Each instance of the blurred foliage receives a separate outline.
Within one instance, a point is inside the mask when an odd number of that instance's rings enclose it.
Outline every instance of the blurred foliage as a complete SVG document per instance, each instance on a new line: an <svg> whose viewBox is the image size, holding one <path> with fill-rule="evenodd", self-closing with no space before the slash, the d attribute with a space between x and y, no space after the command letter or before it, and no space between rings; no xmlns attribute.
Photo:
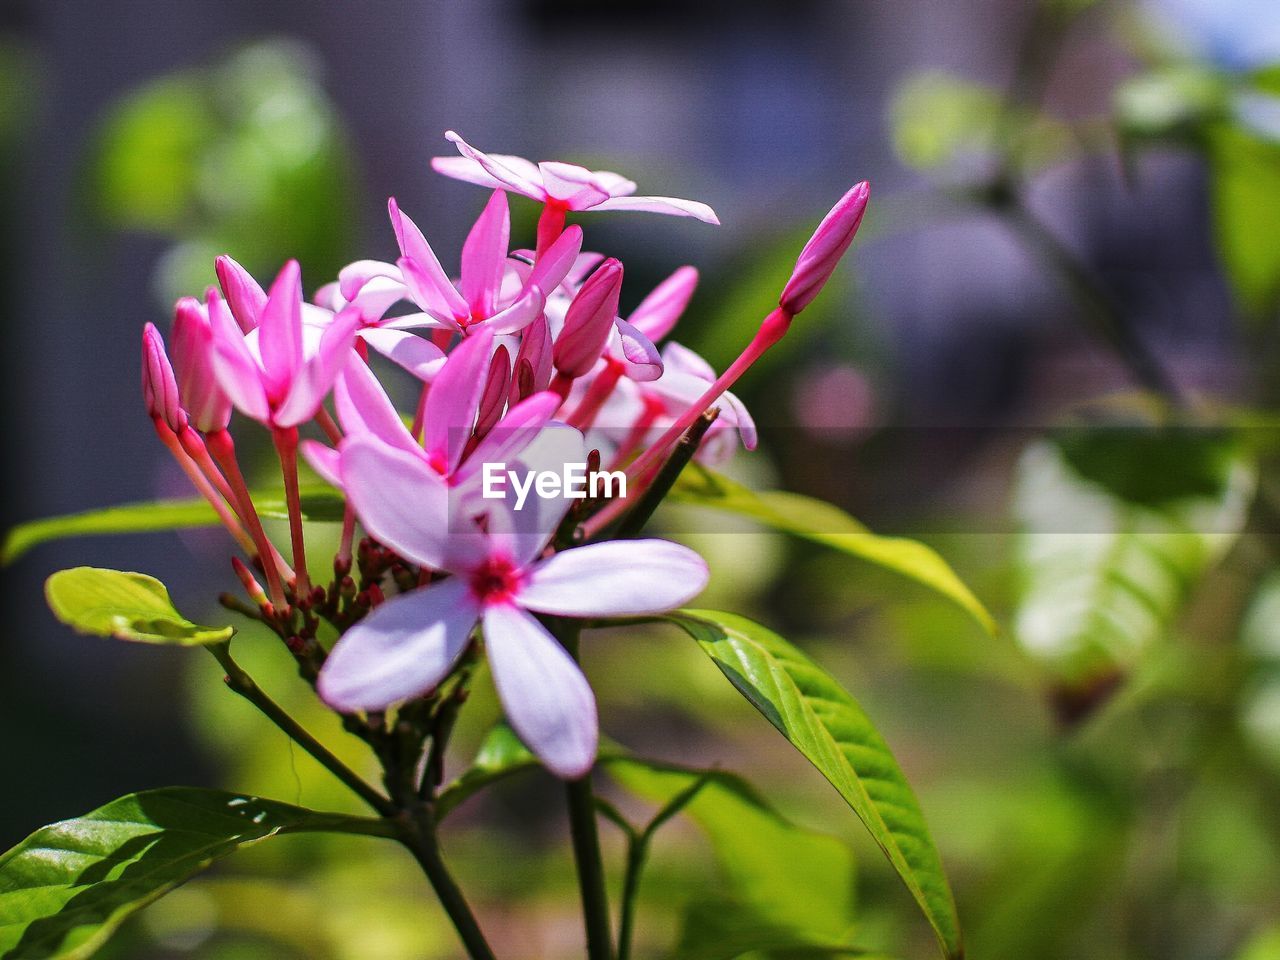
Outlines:
<svg viewBox="0 0 1280 960"><path fill-rule="evenodd" d="M282 41L253 44L210 67L186 69L151 82L114 107L104 119L92 157L92 202L105 226L158 233L174 241L160 264L155 281L159 298L167 303L213 283L213 258L229 252L255 275L274 274L285 250L301 261L307 277L331 277L349 257L356 206L351 155L332 106L317 82L315 65L304 46Z"/></svg>

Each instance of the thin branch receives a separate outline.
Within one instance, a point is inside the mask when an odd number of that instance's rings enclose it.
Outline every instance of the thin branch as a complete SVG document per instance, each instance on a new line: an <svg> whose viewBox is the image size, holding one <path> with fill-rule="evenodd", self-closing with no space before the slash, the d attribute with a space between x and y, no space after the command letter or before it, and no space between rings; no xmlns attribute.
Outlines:
<svg viewBox="0 0 1280 960"><path fill-rule="evenodd" d="M393 817L397 811L392 803L340 760L263 691L248 673L243 670L230 655L228 643L210 644L208 649L222 667L226 675L225 681L230 689L251 703L296 743L383 816Z"/></svg>

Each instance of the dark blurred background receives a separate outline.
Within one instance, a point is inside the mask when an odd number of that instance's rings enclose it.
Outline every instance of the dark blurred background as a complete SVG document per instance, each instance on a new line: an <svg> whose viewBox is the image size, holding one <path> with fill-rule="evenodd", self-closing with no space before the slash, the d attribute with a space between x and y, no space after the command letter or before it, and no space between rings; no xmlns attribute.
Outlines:
<svg viewBox="0 0 1280 960"><path fill-rule="evenodd" d="M868 706L920 791L979 958L1280 958L1280 742L1280 651L1266 546L1211 540L1201 518L1181 528L1174 589L1109 645L1083 627L1058 647L1053 624L1108 600L1040 598L1036 585L1064 578L1026 567L1038 516L1051 537L1072 525L1018 505L1063 484L1054 464L1029 454L1034 430L1101 402L1126 408L1139 389L1267 415L1278 379L1273 347L1280 262L1280 51L1280 7L1270 0L966 0L782 2L519 0L389 3L8 0L0 9L0 202L3 213L3 528L36 517L184 492L141 407L137 338L147 320L164 327L174 298L212 282L212 256L229 251L262 278L296 254L312 290L349 260L393 252L383 204L394 194L443 252L457 250L482 195L428 169L451 127L483 149L616 169L639 181L640 193L699 198L716 208L723 227L645 215L582 217L590 245L625 259L629 304L681 262L699 266L704 282L677 336L723 367L769 307L809 229L852 181L871 179L874 200L851 264L780 352L741 386L766 435L761 451L736 465L745 478L830 499L882 532L922 535L939 548L1010 628L996 641L889 576L749 530L717 539L672 516L719 571L708 605L741 607L807 643ZM220 695L217 670L188 651L157 651L77 637L55 624L40 596L49 571L83 563L157 574L183 609L219 617L211 598L233 584L218 532L84 539L45 545L3 571L0 748L10 787L0 793L0 845L135 788L210 782L318 805L341 802L323 778ZM331 848L295 842L294 855L219 874L122 936L120 957L445 957L449 942L416 879L393 854L355 898ZM740 765L804 825L857 837L847 812L736 703L679 640L662 634L592 660L609 734L672 759ZM535 782L471 812L455 847L478 900L533 957L574 954L569 886L554 795ZM927 956L927 938L868 843L858 839L858 924L870 943L909 956ZM681 833L650 878L656 957L678 922L682 890L719 889L703 848ZM334 912L320 933L304 920L317 904ZM516 200L517 229L532 230L533 206ZM511 835L541 838L512 857Z"/></svg>

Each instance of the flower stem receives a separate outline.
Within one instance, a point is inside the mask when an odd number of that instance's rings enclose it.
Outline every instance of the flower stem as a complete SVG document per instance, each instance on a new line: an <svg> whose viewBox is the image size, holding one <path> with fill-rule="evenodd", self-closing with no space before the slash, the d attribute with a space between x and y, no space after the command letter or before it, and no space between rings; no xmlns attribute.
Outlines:
<svg viewBox="0 0 1280 960"><path fill-rule="evenodd" d="M614 960L605 877L596 816L596 808L590 773L578 779L566 782L568 814L582 901L588 960ZM553 632L576 661L581 624L575 621L557 621Z"/></svg>
<svg viewBox="0 0 1280 960"><path fill-rule="evenodd" d="M247 672L231 657L228 644L224 642L207 646L209 650L222 667L226 675L226 683L231 690L251 703L296 743L379 813L385 816L393 816L397 810L391 802L349 768L264 692Z"/></svg>
<svg viewBox="0 0 1280 960"><path fill-rule="evenodd" d="M402 842L417 860L463 943L471 960L494 960L494 956L462 892L441 858L433 820L425 807L423 812L412 826L407 826L402 832Z"/></svg>
<svg viewBox="0 0 1280 960"><path fill-rule="evenodd" d="M283 615L288 608L279 572L273 562L274 548L265 534L236 458L234 444L230 435L225 429L212 432L207 437L208 449L222 469L238 503L238 511L247 526L256 545L272 602L277 612Z"/></svg>
<svg viewBox="0 0 1280 960"><path fill-rule="evenodd" d="M308 604L311 590L305 555L305 546L297 466L298 432L296 428L278 428L272 431L273 437L281 465L287 501L293 560L296 577L294 595L300 605Z"/></svg>

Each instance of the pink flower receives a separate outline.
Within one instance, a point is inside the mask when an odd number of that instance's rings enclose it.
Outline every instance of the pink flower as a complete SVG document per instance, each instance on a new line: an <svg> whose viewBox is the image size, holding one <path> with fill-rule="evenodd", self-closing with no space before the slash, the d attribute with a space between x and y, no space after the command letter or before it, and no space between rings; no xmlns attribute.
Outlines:
<svg viewBox="0 0 1280 960"><path fill-rule="evenodd" d="M496 190L464 242L459 283L451 281L419 227L390 199L387 204L401 254L395 265L372 260L358 261L340 271L338 291L343 301L359 306L364 324L399 330L424 327L464 332L484 325L499 334L515 333L536 318L543 308L545 292L559 285L579 254L582 235L580 228L569 228L522 281L518 268L508 260L510 221L505 194ZM382 318L386 311L399 300L410 300L422 312L400 317Z"/></svg>
<svg viewBox="0 0 1280 960"><path fill-rule="evenodd" d="M487 187L514 192L546 204L573 211L598 210L634 210L692 217L707 223L719 225L718 218L709 206L699 202L667 197L633 197L636 187L634 182L610 171L591 171L577 165L560 162L535 163L515 156L484 153L472 147L452 130L445 135L457 148L461 157L437 157L432 160L433 169L446 176Z"/></svg>
<svg viewBox="0 0 1280 960"><path fill-rule="evenodd" d="M213 368L213 333L209 318L208 307L193 298L185 297L177 302L172 333L174 365L182 404L196 429L207 432L226 428L231 415L232 407L230 399L218 384ZM209 290L209 300L217 298L217 291Z"/></svg>
<svg viewBox="0 0 1280 960"><path fill-rule="evenodd" d="M442 681L481 624L489 665L509 723L551 771L568 780L586 775L595 759L598 736L595 698L578 665L533 614L575 617L639 616L667 611L691 600L705 587L709 572L699 555L684 547L659 540L619 541L586 545L540 559L562 516L567 502L531 498L521 512L504 503L487 513L487 533L463 528L464 504L452 503L446 483L417 457L367 436L345 443L341 462L345 487L359 517L371 534L413 562L454 576L388 600L340 638L320 674L318 689L324 700L339 711L377 710L430 691ZM541 434L538 451L526 451L525 467L571 462L582 454L581 436L569 427L550 427Z"/></svg>
<svg viewBox="0 0 1280 960"><path fill-rule="evenodd" d="M289 261L279 273L257 315L256 327L245 335L222 299L214 295L207 303L213 339L213 369L220 387L243 414L273 428L292 428L313 418L350 353L359 319L356 311L344 311L326 325L303 323L304 307L313 312L321 308L303 304L300 273L297 261Z"/></svg>
<svg viewBox="0 0 1280 960"><path fill-rule="evenodd" d="M858 230L866 210L870 192L869 183L864 181L853 186L827 214L799 255L795 269L780 298L780 305L787 314L794 316L807 307L827 283Z"/></svg>

